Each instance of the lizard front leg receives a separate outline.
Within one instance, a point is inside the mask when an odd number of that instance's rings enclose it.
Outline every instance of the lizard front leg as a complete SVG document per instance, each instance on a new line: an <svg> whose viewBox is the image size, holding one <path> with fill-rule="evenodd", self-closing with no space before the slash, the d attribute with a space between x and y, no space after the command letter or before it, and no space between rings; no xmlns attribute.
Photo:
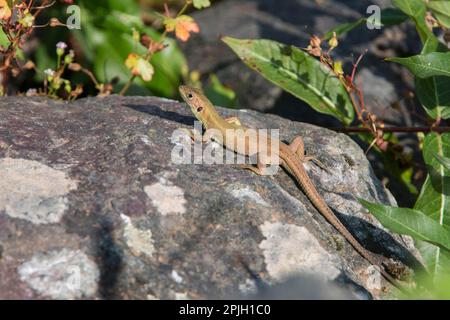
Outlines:
<svg viewBox="0 0 450 320"><path fill-rule="evenodd" d="M193 129L181 128L181 130L185 132L191 139L192 142L202 142L206 143L211 141L211 139L210 135L198 133Z"/></svg>
<svg viewBox="0 0 450 320"><path fill-rule="evenodd" d="M242 126L242 125L239 118L235 116L230 116L232 117L228 117L224 119L227 122L231 124L237 125L238 126Z"/></svg>
<svg viewBox="0 0 450 320"><path fill-rule="evenodd" d="M259 175L266 175L270 174L267 165L270 165L270 161L265 159L267 158L265 156L264 158L260 152L257 156L257 162L256 166L254 165L242 165L241 168L245 169L250 170L255 173Z"/></svg>

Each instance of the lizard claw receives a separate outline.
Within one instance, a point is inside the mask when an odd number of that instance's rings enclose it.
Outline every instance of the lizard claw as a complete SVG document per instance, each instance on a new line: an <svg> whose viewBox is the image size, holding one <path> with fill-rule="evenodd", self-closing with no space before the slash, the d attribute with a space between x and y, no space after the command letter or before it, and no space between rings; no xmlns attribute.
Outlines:
<svg viewBox="0 0 450 320"><path fill-rule="evenodd" d="M329 169L317 158L313 156L305 156L303 159L303 161L307 163L308 162L313 162L322 169L327 172L330 173Z"/></svg>

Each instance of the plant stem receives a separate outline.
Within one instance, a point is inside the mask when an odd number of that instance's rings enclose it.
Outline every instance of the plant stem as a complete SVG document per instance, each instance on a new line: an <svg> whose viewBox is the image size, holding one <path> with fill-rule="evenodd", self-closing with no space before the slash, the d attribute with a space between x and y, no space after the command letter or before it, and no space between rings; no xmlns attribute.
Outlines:
<svg viewBox="0 0 450 320"><path fill-rule="evenodd" d="M382 132L394 132L415 133L422 132L424 133L435 132L439 133L450 132L450 127L386 127L382 128ZM373 133L373 130L371 128L363 127L347 127L343 128L328 128L337 132L346 133Z"/></svg>
<svg viewBox="0 0 450 320"><path fill-rule="evenodd" d="M132 75L128 81L121 90L120 89L119 95L123 96L128 90L132 83L136 77L135 75Z"/></svg>
<svg viewBox="0 0 450 320"><path fill-rule="evenodd" d="M121 90L120 89L119 95L123 96L128 90L136 77L137 76L133 75L130 78ZM176 17L178 17L182 15L188 8L191 4L192 3L188 1L187 0L181 10L177 13ZM161 43L164 41L167 35L167 31L165 30L162 34L158 42ZM146 61L150 61L153 55L153 52L147 55L146 60Z"/></svg>
<svg viewBox="0 0 450 320"><path fill-rule="evenodd" d="M179 17L180 16L186 11L190 4L190 2L186 1L184 5L180 11L178 13L176 17Z"/></svg>

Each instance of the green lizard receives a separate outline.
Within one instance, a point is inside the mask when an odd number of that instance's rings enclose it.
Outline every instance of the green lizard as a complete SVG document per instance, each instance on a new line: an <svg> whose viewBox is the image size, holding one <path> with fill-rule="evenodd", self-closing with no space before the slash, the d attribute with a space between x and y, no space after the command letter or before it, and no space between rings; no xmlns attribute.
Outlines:
<svg viewBox="0 0 450 320"><path fill-rule="evenodd" d="M239 119L235 117L227 118L222 118L218 113L212 104L204 95L201 90L187 86L180 86L179 90L184 101L187 103L195 117L200 121L209 134L208 136L203 136L201 140L214 140L220 143L227 148L235 152L248 156L253 156L256 149L257 151L257 166L244 166L258 174L263 174L269 162L266 155L272 155L272 151L278 156L280 165L293 176L313 204L317 209L346 239L361 255L372 264L379 267L380 272L387 280L398 288L402 289L395 279L386 272L383 267L371 253L360 244L340 221L326 203L320 195L312 182L303 166L303 162L313 159L310 157L305 157L303 141L300 136L296 137L290 144L286 144L280 141L278 150L271 150L271 142L269 137L265 142L266 148L265 152L261 152L261 146L254 147L259 143L257 136L255 140L248 136L242 135L242 130L248 129L240 124ZM229 133L235 132L236 129L241 129L240 132L234 135ZM194 139L193 131L189 131L191 138ZM245 147L238 149L238 145ZM245 141L238 141L241 139L245 139Z"/></svg>

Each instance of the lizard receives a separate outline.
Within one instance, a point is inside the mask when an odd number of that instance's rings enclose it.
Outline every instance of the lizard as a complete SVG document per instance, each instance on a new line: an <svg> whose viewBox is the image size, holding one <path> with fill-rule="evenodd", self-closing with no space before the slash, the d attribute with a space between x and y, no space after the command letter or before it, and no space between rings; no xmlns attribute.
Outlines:
<svg viewBox="0 0 450 320"><path fill-rule="evenodd" d="M260 146L251 148L253 144L258 144L260 141L246 137L242 138L242 130L249 129L242 125L237 117L233 117L225 118L221 117L213 105L200 89L183 85L179 87L180 94L183 99L190 108L194 116L199 120L206 131L202 137L202 141L208 141L213 140L221 144L225 147L237 153L247 156L253 156L256 149L257 166L242 166L262 176L267 165L267 160L264 155L271 154L272 151L279 157L279 163L296 181L301 187L313 205L336 230L343 235L345 239L349 242L360 255L373 265L377 266L379 271L384 278L403 292L402 287L383 267L371 253L360 244L336 216L319 193L303 167L303 163L310 160L314 160L314 157L307 157L304 153L304 144L301 136L297 136L288 145L279 140L279 150L269 150L271 145L270 138L264 141L267 148L266 152L262 152ZM193 131L188 130L187 131L192 140L196 140ZM230 135L230 132L237 132L236 129L241 129L240 133ZM240 139L247 139L243 143L239 144ZM243 146L241 149L237 148L238 145Z"/></svg>

